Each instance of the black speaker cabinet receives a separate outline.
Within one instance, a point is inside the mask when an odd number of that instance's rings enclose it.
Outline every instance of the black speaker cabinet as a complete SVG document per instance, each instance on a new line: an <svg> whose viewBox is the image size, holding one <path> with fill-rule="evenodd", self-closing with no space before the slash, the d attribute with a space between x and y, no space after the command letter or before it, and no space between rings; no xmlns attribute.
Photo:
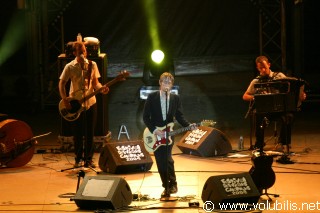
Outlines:
<svg viewBox="0 0 320 213"><path fill-rule="evenodd" d="M96 95L97 103L97 122L95 126L95 136L106 136L108 132L109 128L108 120L107 116L108 114L107 95L104 95L100 93ZM88 57L88 59L96 62L101 76L100 80L101 84L103 84L107 83L107 56L105 53L101 53L98 57ZM73 60L76 57L68 57L67 58L65 54L60 54L58 57L58 78L59 78L66 64ZM72 136L72 132L71 130L70 123L62 118L61 119L61 124L60 135L63 136Z"/></svg>
<svg viewBox="0 0 320 213"><path fill-rule="evenodd" d="M118 142L106 143L102 150L100 154L99 161L99 166L102 171L110 173L121 174L139 172L144 172L150 170L152 166L153 162L149 154L146 150L142 141L130 141L126 142Z"/></svg>
<svg viewBox="0 0 320 213"><path fill-rule="evenodd" d="M131 204L133 198L131 190L125 179L119 177L115 177L100 175L102 176L85 176L74 198L76 205L81 209L111 209L115 210L124 207L126 207Z"/></svg>
<svg viewBox="0 0 320 213"><path fill-rule="evenodd" d="M177 146L183 153L188 154L205 157L210 157L220 155L225 155L232 151L232 147L228 139L224 133L217 129L211 127L201 126L197 129L192 131L188 131L181 139L177 145Z"/></svg>
<svg viewBox="0 0 320 213"><path fill-rule="evenodd" d="M203 202L210 201L214 204L213 209L219 209L219 205L223 204L242 203L254 204L258 202L260 194L255 185L249 173L240 173L238 174L223 175L217 176L213 176L209 177L204 185L202 193L202 197Z"/></svg>

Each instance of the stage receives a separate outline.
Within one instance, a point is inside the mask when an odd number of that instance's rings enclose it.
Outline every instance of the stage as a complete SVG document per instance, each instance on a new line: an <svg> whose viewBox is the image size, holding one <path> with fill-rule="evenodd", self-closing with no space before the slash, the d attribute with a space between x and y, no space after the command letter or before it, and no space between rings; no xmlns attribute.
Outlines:
<svg viewBox="0 0 320 213"><path fill-rule="evenodd" d="M228 137L228 141L232 147L232 151L224 156L216 156L206 157L184 154L177 145L184 134L176 135L173 149L178 186L178 193L174 195L179 199L173 202L160 202L160 196L163 190L157 170L153 155L149 155L153 161L152 167L146 172L140 172L124 174L115 174L103 172L99 173L87 168L64 170L72 167L74 162L74 154L66 149L61 149L62 145L59 139L59 128L61 120L56 108L33 113L27 113L11 115L11 117L24 121L31 127L35 136L51 132L49 135L38 138L32 158L25 166L13 168L0 168L0 175L1 180L0 189L0 212L94 212L94 210L85 210L79 209L74 200L70 199L75 195L79 181L80 186L84 178L79 177L79 171L84 171L85 177L94 176L124 178L137 199L133 200L126 211L157 212L204 212L202 196L204 185L210 177L224 175L234 175L240 173L248 173L252 166L252 150L248 150L250 146L250 129L249 120L243 118L247 109L247 105L241 105L242 99L237 95L215 102L216 109L220 109L217 117L215 128L219 129ZM265 196L260 196L256 212L313 212L320 209L318 204L320 184L320 142L319 102L304 102L302 111L295 114L295 119L292 131L292 143L290 159L294 164L286 164L278 163L279 156L274 155L272 169L275 173L275 180L273 185L268 189L268 193L275 193L280 197L272 197L272 202ZM274 123L270 122L265 131L265 151L278 153L279 149L276 145L274 135ZM118 142L117 124L119 119L110 119L110 127L114 130L110 139L107 143L112 142L121 144L128 141L126 136L122 134ZM139 134L133 134L133 123L128 129L132 141L138 140ZM244 150L238 151L239 134L244 137ZM119 112L119 105L110 102L109 108L110 112ZM192 111L192 105L186 104L186 111L189 116ZM93 161L98 165L100 153L96 152ZM231 103L235 103L232 110L227 110ZM120 113L113 113L113 117L120 116ZM129 120L134 116L123 115ZM199 117L197 113L191 116ZM211 194L220 194L215 191ZM140 131L137 125L136 131ZM199 202L199 208L195 204ZM122 113L128 111L123 109ZM189 208L189 203L193 205Z"/></svg>
<svg viewBox="0 0 320 213"><path fill-rule="evenodd" d="M161 202L159 198L163 190L153 156L151 156L154 162L149 171L130 174L113 174L102 172L98 174L93 170L86 168L81 168L62 171L73 166L74 160L73 153L61 153L53 146L44 153L39 154L35 153L31 161L26 166L15 168L4 168L0 170L1 177L0 194L0 212L94 212L94 210L81 210L71 198L75 195L78 181L82 182L83 178L79 177L79 171L84 171L85 176L103 176L124 178L136 198L129 206L121 211L162 212L203 212L203 202L201 198L204 185L209 177L223 175L232 175L249 171L252 165L251 161L252 151L249 151L249 137L244 137L244 150L238 152L236 138L230 138L233 151L226 156L204 157L185 154L175 145L173 150L178 184L178 193L174 195L179 199L173 202ZM256 210L247 212L300 212L319 211L319 194L320 184L319 180L320 174L320 156L319 133L314 133L312 129L301 129L293 132L292 139L292 146L290 158L294 164L282 164L275 161L279 158L275 156L272 168L276 176L274 185L268 189L268 193L277 193L279 197L272 197L272 201L268 200L266 196L261 196ZM271 137L264 150L276 152L274 142ZM100 154L95 152L94 161L98 164ZM195 206L189 207L189 203L199 203L199 207ZM36 150L45 147L39 145ZM175 141L180 141L178 136ZM51 140L51 144L57 143ZM101 210L95 212L107 212ZM208 207L207 211L212 210ZM215 210L212 212L220 212Z"/></svg>

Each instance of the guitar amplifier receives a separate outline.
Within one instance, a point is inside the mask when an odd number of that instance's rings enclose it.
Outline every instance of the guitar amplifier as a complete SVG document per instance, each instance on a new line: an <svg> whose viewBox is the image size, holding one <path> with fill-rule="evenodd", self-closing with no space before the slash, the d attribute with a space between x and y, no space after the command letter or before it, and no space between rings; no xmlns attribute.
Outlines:
<svg viewBox="0 0 320 213"><path fill-rule="evenodd" d="M92 43L88 42L90 43L85 43L86 51L87 49L87 54L89 58L92 57L99 57L100 55L100 43ZM74 42L72 40L65 45L65 56L70 57L74 57L73 52L73 51L72 47Z"/></svg>
<svg viewBox="0 0 320 213"><path fill-rule="evenodd" d="M96 95L97 103L97 121L95 131L95 136L106 136L108 133L109 129L108 116L108 112L107 95L99 94ZM107 83L107 56L105 53L101 53L98 57L90 57L89 55L88 59L96 62L101 76L100 80L101 84L103 84ZM58 78L59 78L66 64L73 60L74 60L75 56L66 56L66 54L60 54L58 57ZM72 136L71 128L70 126L70 122L65 120L66 119L61 118L60 135L63 136ZM67 93L69 93L68 88L70 86L70 82L68 82L67 87Z"/></svg>

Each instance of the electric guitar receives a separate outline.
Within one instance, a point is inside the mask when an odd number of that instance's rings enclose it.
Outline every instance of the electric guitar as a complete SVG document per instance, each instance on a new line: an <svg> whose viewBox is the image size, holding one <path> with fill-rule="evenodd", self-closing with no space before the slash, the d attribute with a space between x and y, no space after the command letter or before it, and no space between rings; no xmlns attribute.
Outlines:
<svg viewBox="0 0 320 213"><path fill-rule="evenodd" d="M82 91L78 91L74 92L73 97L75 98L71 98L70 101L71 109L67 109L62 99L59 103L59 110L60 114L65 120L70 121L74 121L78 119L82 111L84 111L86 108L82 106L83 103L100 92L101 91L103 87L101 87L90 94L86 95L83 97ZM125 78L129 76L129 73L125 70L121 71L119 75L118 75L113 79L104 85L105 86L109 87L117 82L125 80Z"/></svg>
<svg viewBox="0 0 320 213"><path fill-rule="evenodd" d="M153 152L157 150L160 146L164 146L167 144L166 141L166 137L162 138L151 133L148 128L145 128L143 135L143 139L145 147L148 152ZM166 126L161 127L157 127L159 130L168 132L168 146L172 144L172 141L171 136L173 136L180 133L191 130L193 126L189 126L185 127L175 130L173 130L174 123L170 123L167 125L167 129L166 130ZM205 120L201 122L196 124L196 126L214 126L215 122L211 120Z"/></svg>

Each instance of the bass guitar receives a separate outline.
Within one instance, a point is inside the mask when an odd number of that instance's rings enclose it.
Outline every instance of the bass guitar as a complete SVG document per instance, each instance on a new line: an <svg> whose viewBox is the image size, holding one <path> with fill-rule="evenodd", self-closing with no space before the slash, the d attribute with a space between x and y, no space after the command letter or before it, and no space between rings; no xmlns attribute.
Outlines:
<svg viewBox="0 0 320 213"><path fill-rule="evenodd" d="M59 110L60 114L65 120L70 121L74 121L78 119L82 111L84 111L86 108L82 106L83 103L100 92L101 91L103 87L102 87L87 95L86 94L83 98L82 92L79 96L76 91L73 95L73 99L72 97L70 100L71 109L67 109L63 101L62 99L59 103ZM119 75L118 75L112 80L105 84L104 86L109 87L117 82L125 80L129 75L129 73L125 70L126 71L121 71Z"/></svg>
<svg viewBox="0 0 320 213"><path fill-rule="evenodd" d="M150 132L148 128L145 128L143 135L143 139L145 147L148 152L153 152L157 150L160 146L164 146L167 145L166 137L162 138L158 136L157 136ZM162 131L166 131L168 136L168 145L172 145L172 140L171 136L173 136L180 133L191 130L193 126L184 127L176 130L173 130L174 123L169 123L166 129L166 126L156 128ZM211 120L205 120L201 122L196 124L196 126L212 126L216 123Z"/></svg>

